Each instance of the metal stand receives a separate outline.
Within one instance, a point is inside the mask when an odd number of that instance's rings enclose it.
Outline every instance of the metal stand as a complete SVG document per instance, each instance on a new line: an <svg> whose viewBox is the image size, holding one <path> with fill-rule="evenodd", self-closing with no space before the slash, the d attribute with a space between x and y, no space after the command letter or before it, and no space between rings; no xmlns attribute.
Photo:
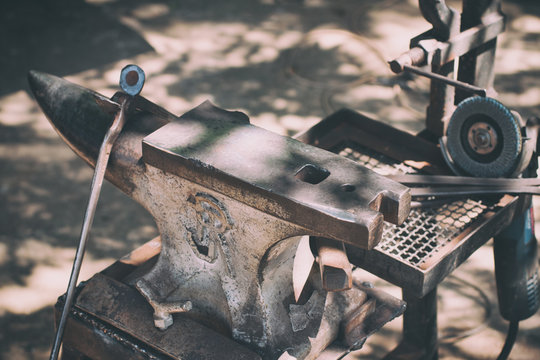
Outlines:
<svg viewBox="0 0 540 360"><path fill-rule="evenodd" d="M428 360L437 359L437 288L440 283L480 247L509 224L517 207L518 197L507 196L482 200L461 199L429 208L412 210L405 223L400 226L389 225L385 228L382 241L371 251L350 247L346 247L351 263L401 288L407 305L403 322L403 339L399 346L388 355L386 359ZM434 174L443 174L445 170L441 154L434 144L418 136L413 136L349 110L342 110L332 115L297 137L301 141L308 142L354 160L378 172L385 174L424 172Z"/></svg>
<svg viewBox="0 0 540 360"><path fill-rule="evenodd" d="M437 307L437 286L434 289L423 297L419 298L407 291L403 291L403 298L407 303L407 309L403 317L403 337L399 345L383 359L388 360L409 359L428 360L438 360Z"/></svg>
<svg viewBox="0 0 540 360"><path fill-rule="evenodd" d="M504 17L500 11L500 0L475 1L463 0L463 9L460 17L454 9L447 6L444 1L419 0L420 8L424 17L433 25L432 29L412 39L409 51L391 62L391 67L395 72L399 72L409 65L419 66L430 65L432 73L452 77L455 69L459 81L486 89L489 93L492 87L494 75L493 71L497 37L504 29ZM403 289L403 298L407 303L407 309L404 315L403 326L403 340L385 359L411 359L432 360L438 358L437 347L437 284L459 264L455 264L451 269L447 266L440 266L447 271L443 276L439 276L436 283L426 284L420 292L406 287L406 281L391 274L382 274ZM427 109L426 129L421 136L430 139L437 139L445 135L450 115L457 104L472 95L458 88L454 91L441 81L431 80L430 103ZM504 222L508 226L513 210L506 214ZM484 238L475 242L486 242L490 237L484 233ZM494 234L504 227L499 223ZM463 260L462 255L457 256Z"/></svg>

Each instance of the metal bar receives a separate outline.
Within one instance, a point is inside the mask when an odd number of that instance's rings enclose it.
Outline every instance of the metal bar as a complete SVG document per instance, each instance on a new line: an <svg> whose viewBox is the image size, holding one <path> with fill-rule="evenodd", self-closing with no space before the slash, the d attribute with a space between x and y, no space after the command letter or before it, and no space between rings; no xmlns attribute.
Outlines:
<svg viewBox="0 0 540 360"><path fill-rule="evenodd" d="M398 74L404 71L404 65L415 66L419 66L423 65L426 61L426 52L423 48L419 47L414 47L412 48L395 59L389 62L390 68L394 73Z"/></svg>
<svg viewBox="0 0 540 360"><path fill-rule="evenodd" d="M485 89L459 81L455 80L449 78L435 73L422 70L419 68L407 65L403 65L403 70L407 71L438 81L442 82L446 84L482 97L486 97L487 93L486 89Z"/></svg>
<svg viewBox="0 0 540 360"><path fill-rule="evenodd" d="M344 245L342 242L338 242L319 237L312 237L315 243L315 247L317 251L317 257L319 265L322 285L324 290L332 292L348 290L352 288L352 266L348 259Z"/></svg>
<svg viewBox="0 0 540 360"><path fill-rule="evenodd" d="M531 186L517 187L508 186L502 187L490 186L492 187L468 186L451 186L447 187L433 187L411 188L411 197L431 197L429 196L440 197L483 195L509 194L518 195L527 194L536 195L540 195L540 188Z"/></svg>
<svg viewBox="0 0 540 360"><path fill-rule="evenodd" d="M456 176L434 175L423 175L401 174L399 175L389 175L388 178L406 185L443 185L482 186L489 187L493 186L498 187L519 187L540 186L540 178L515 178L511 179L505 178L489 178L467 177Z"/></svg>
<svg viewBox="0 0 540 360"><path fill-rule="evenodd" d="M71 273L66 295L66 300L58 326L50 356L50 360L57 360L62 342L63 335L68 315L72 305L79 273L81 266L90 229L92 225L105 173L113 144L120 133L125 123L125 113L128 103L128 99L122 99L120 105L120 109L111 126L107 132L101 146L95 169L91 187L89 199L82 227L79 243Z"/></svg>
<svg viewBox="0 0 540 360"><path fill-rule="evenodd" d="M426 130L429 135L425 134L429 137L439 138L446 134L448 122L455 108L454 103L454 97L455 89L450 87L444 82L433 79L430 80L430 99L429 104L426 109ZM455 64L453 60L449 62L441 65L431 64L431 72L439 75L445 78L449 78L453 76L455 69Z"/></svg>
<svg viewBox="0 0 540 360"><path fill-rule="evenodd" d="M505 26L504 17L502 16L493 16L490 23L476 26L462 32L442 45L440 47L433 56L433 63L441 64L461 56L489 41L496 39L498 35L504 31Z"/></svg>

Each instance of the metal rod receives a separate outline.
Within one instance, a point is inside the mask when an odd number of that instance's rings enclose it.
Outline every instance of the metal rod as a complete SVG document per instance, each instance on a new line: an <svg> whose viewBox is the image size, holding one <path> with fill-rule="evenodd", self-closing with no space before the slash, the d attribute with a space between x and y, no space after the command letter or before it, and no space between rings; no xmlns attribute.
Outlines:
<svg viewBox="0 0 540 360"><path fill-rule="evenodd" d="M483 186L488 187L492 186L503 187L540 186L540 178L490 178L468 177L456 176L434 175L423 175L402 174L386 176L390 179L406 185L419 185L446 186L450 185L473 186Z"/></svg>
<svg viewBox="0 0 540 360"><path fill-rule="evenodd" d="M91 187L89 199L83 223L78 247L76 253L66 294L66 298L61 317L59 322L50 356L50 360L56 360L58 357L68 315L71 309L80 270L90 229L92 225L108 162L113 145L121 131L125 123L126 118L125 114L129 99L122 99L120 102L121 107L105 136L101 146L96 164Z"/></svg>
<svg viewBox="0 0 540 360"><path fill-rule="evenodd" d="M461 81L454 80L444 76L431 72L425 71L419 68L412 66L407 65L403 65L403 70L417 74L438 81L440 81L449 85L468 92L478 95L482 97L486 97L487 93L486 89L481 88Z"/></svg>
<svg viewBox="0 0 540 360"><path fill-rule="evenodd" d="M523 194L540 195L540 188L533 186L513 187L509 186L503 187L498 187L492 186L488 187L474 186L451 186L447 187L429 187L411 188L411 197L426 197L433 196L437 197L450 196L460 196L483 195L510 194L519 195Z"/></svg>
<svg viewBox="0 0 540 360"><path fill-rule="evenodd" d="M317 257L319 264L321 279L323 289L331 292L348 290L352 288L352 266L349 261L346 252L344 244L341 242L334 241L320 237L311 237L314 241L317 253Z"/></svg>

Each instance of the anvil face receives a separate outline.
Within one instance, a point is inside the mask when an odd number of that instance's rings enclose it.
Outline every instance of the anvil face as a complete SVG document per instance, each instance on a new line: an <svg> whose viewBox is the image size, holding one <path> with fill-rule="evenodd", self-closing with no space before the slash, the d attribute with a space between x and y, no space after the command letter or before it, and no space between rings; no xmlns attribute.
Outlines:
<svg viewBox="0 0 540 360"><path fill-rule="evenodd" d="M106 176L113 183L141 204L152 214L160 231L163 247L156 265L147 273L131 281L154 308L156 323L165 328L172 320L172 313L184 310L191 303L193 316L218 329L225 329L237 340L273 358L290 348L289 353L301 358L313 355L325 347L337 334L346 309L353 310L358 302L358 289L336 294L314 289L305 305L294 304L292 277L294 260L298 245L297 236L308 235L331 239L370 250L380 239L384 220L400 224L408 215L410 204L410 190L340 156L267 131L250 124L246 115L221 109L206 102L178 118L156 115L136 106L128 116L127 124L113 148ZM54 127L73 150L91 165L95 164L99 147L117 108L115 103L96 93L50 75L33 72L28 76L36 98Z"/></svg>
<svg viewBox="0 0 540 360"><path fill-rule="evenodd" d="M145 163L220 192L249 206L308 229L308 233L314 233L365 248L372 248L380 238L383 217L388 221L400 223L408 216L410 195L407 188L338 155L265 130L250 124L244 114L225 111L206 102L143 139L143 159Z"/></svg>

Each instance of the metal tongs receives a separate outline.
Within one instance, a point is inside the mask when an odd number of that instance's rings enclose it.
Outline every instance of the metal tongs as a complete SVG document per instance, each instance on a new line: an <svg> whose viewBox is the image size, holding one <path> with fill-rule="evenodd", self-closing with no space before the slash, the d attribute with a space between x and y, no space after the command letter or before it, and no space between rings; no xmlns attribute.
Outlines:
<svg viewBox="0 0 540 360"><path fill-rule="evenodd" d="M503 194L522 195L527 194L536 195L540 195L540 178L486 178L457 176L423 175L401 174L386 176L391 179L411 187L411 194L413 198L444 197L449 197L479 195L492 195Z"/></svg>
<svg viewBox="0 0 540 360"><path fill-rule="evenodd" d="M76 253L67 289L65 302L55 336L55 338L50 356L50 360L56 360L58 357L66 324L67 318L71 309L74 297L76 285L81 267L87 241L94 217L106 170L112 148L126 122L126 113L132 101L141 91L145 80L145 75L142 69L135 65L128 65L122 69L120 79L120 85L123 91L129 96L121 98L120 102L112 104L120 108L106 134L102 143L96 163L87 207L83 223L78 247Z"/></svg>

